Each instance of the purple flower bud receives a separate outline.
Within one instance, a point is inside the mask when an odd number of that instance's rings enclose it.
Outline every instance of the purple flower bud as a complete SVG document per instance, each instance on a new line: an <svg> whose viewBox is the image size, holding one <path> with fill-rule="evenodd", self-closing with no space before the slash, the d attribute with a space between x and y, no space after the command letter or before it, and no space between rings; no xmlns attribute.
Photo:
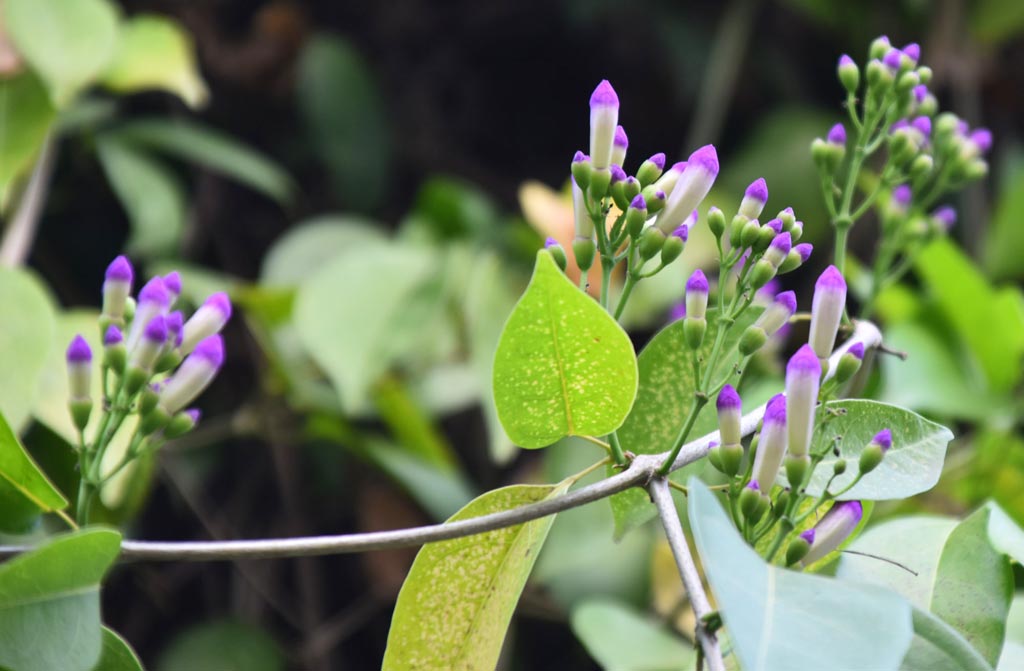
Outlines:
<svg viewBox="0 0 1024 671"><path fill-rule="evenodd" d="M805 541L809 546L813 546L815 538L815 529L812 527L800 533L799 537Z"/></svg>
<svg viewBox="0 0 1024 671"><path fill-rule="evenodd" d="M151 320L146 326L143 333L143 338L152 342L162 345L167 341L168 335L168 331L166 319L162 315L158 315Z"/></svg>
<svg viewBox="0 0 1024 671"><path fill-rule="evenodd" d="M786 451L786 397L782 394L777 394L769 400L767 404L762 427L755 454L752 476L769 492L776 479Z"/></svg>
<svg viewBox="0 0 1024 671"><path fill-rule="evenodd" d="M171 302L173 303L182 292L182 282L180 274L178 271L173 271L162 278L165 287L171 296Z"/></svg>
<svg viewBox="0 0 1024 671"><path fill-rule="evenodd" d="M783 224L782 219L776 218L771 220L764 224L764 226L772 230L777 234L781 233L783 229Z"/></svg>
<svg viewBox="0 0 1024 671"><path fill-rule="evenodd" d="M741 412L742 404L740 396L732 386L726 384L719 393L716 404L718 414L719 428L722 444L727 445L736 445L740 443L742 437L741 428Z"/></svg>
<svg viewBox="0 0 1024 671"><path fill-rule="evenodd" d="M610 160L612 164L622 166L624 163L628 146L628 139L622 125L617 125L613 139L613 146Z"/></svg>
<svg viewBox="0 0 1024 671"><path fill-rule="evenodd" d="M809 341L810 346L820 359L827 359L833 347L841 318L845 307L847 286L842 274L831 264L817 280L813 299Z"/></svg>
<svg viewBox="0 0 1024 671"><path fill-rule="evenodd" d="M902 48L902 52L913 60L915 64L920 60L921 52L920 44L915 43L910 43Z"/></svg>
<svg viewBox="0 0 1024 671"><path fill-rule="evenodd" d="M755 491L760 491L760 487L758 482L756 479L752 479L747 485L746 488Z"/></svg>
<svg viewBox="0 0 1024 671"><path fill-rule="evenodd" d="M232 311L230 300L224 292L212 294L184 325L183 330L183 339L180 348L182 354L187 354L193 350L201 340L207 339L221 330L230 318Z"/></svg>
<svg viewBox="0 0 1024 671"><path fill-rule="evenodd" d="M788 445L789 453L796 457L807 456L812 435L821 374L821 366L819 358L810 345L803 345L789 361L786 370L786 402Z"/></svg>
<svg viewBox="0 0 1024 671"><path fill-rule="evenodd" d="M883 429L874 436L871 442L879 446L884 454L892 447L892 437L890 429Z"/></svg>
<svg viewBox="0 0 1024 671"><path fill-rule="evenodd" d="M909 186L904 184L896 187L892 193L892 202L904 212L912 200L912 192Z"/></svg>
<svg viewBox="0 0 1024 671"><path fill-rule="evenodd" d="M851 66L856 67L855 61L847 54L843 54L839 59L838 64L838 68L847 68Z"/></svg>
<svg viewBox="0 0 1024 671"><path fill-rule="evenodd" d="M922 84L915 86L912 90L916 103L922 103L929 93L927 85Z"/></svg>
<svg viewBox="0 0 1024 671"><path fill-rule="evenodd" d="M674 304L669 311L669 322L673 322L686 317L686 305L685 301L681 301Z"/></svg>
<svg viewBox="0 0 1024 671"><path fill-rule="evenodd" d="M991 148L993 140L991 132L985 128L979 128L970 133L970 140L979 148L982 153L987 153Z"/></svg>
<svg viewBox="0 0 1024 671"><path fill-rule="evenodd" d="M661 190L656 190L655 193L655 197L660 200L665 200L666 196L665 192Z"/></svg>
<svg viewBox="0 0 1024 671"><path fill-rule="evenodd" d="M802 263L806 263L810 257L813 251L813 245L809 243L801 243L792 248L799 254Z"/></svg>
<svg viewBox="0 0 1024 671"><path fill-rule="evenodd" d="M223 341L219 335L211 335L197 344L194 351L188 356L171 378L167 380L160 394L159 406L170 415L174 415L198 396L210 383L223 363L224 358Z"/></svg>
<svg viewBox="0 0 1024 671"><path fill-rule="evenodd" d="M764 254L764 258L770 262L776 269L784 262L792 247L791 234L787 232L775 236Z"/></svg>
<svg viewBox="0 0 1024 671"><path fill-rule="evenodd" d="M755 219L759 217L768 199L768 190L764 178L759 178L747 187L738 212L750 219Z"/></svg>
<svg viewBox="0 0 1024 671"><path fill-rule="evenodd" d="M883 63L891 70L896 71L900 69L902 53L899 49L891 48L886 53L883 59Z"/></svg>
<svg viewBox="0 0 1024 671"><path fill-rule="evenodd" d="M143 287L140 291L136 310L127 339L127 346L129 350L134 349L142 335L143 330L155 316L166 314L171 302L171 297L161 277L153 277Z"/></svg>
<svg viewBox="0 0 1024 671"><path fill-rule="evenodd" d="M683 224L674 229L671 235L678 238L685 243L688 239L688 234L689 228L687 225Z"/></svg>
<svg viewBox="0 0 1024 671"><path fill-rule="evenodd" d="M860 501L842 501L835 504L814 527L815 534L811 549L801 562L807 567L840 547L843 543L857 527L863 517L863 510Z"/></svg>
<svg viewBox="0 0 1024 671"><path fill-rule="evenodd" d="M661 175L654 183L655 188L664 193L663 198L671 194L674 190L679 178L687 168L687 162L677 162Z"/></svg>
<svg viewBox="0 0 1024 671"><path fill-rule="evenodd" d="M121 330L117 326L111 325L107 329L104 335L103 342L105 347L114 346L123 343L123 335Z"/></svg>
<svg viewBox="0 0 1024 671"><path fill-rule="evenodd" d="M763 329L768 336L772 336L784 325L795 312L797 307L796 297L794 291L787 291L778 294L757 320L755 325Z"/></svg>
<svg viewBox="0 0 1024 671"><path fill-rule="evenodd" d="M598 169L607 168L611 162L613 142L618 121L619 103L618 97L608 80L602 80L593 93L590 99L590 153L594 167Z"/></svg>
<svg viewBox="0 0 1024 671"><path fill-rule="evenodd" d="M637 210L646 210L647 208L646 200L644 198L642 194L637 194L633 199L630 204L630 208Z"/></svg>
<svg viewBox="0 0 1024 671"><path fill-rule="evenodd" d="M574 163L580 163L589 160L589 157L581 151L576 151L572 161Z"/></svg>
<svg viewBox="0 0 1024 671"><path fill-rule="evenodd" d="M125 256L118 256L107 267L102 291L103 297L103 305L102 314L112 320L119 321L123 318L127 298L130 294L134 277L133 267Z"/></svg>
<svg viewBox="0 0 1024 671"><path fill-rule="evenodd" d="M957 220L957 214L955 209L950 206L941 206L932 212L931 216L939 222L943 229L947 231L953 227Z"/></svg>
<svg viewBox="0 0 1024 671"><path fill-rule="evenodd" d="M832 144L837 145L845 146L847 139L846 129L842 123L836 123L830 130L827 137L827 141Z"/></svg>
<svg viewBox="0 0 1024 671"><path fill-rule="evenodd" d="M863 360L865 352L865 348L863 343L858 341L853 344L847 348L846 353L850 354L859 360Z"/></svg>
<svg viewBox="0 0 1024 671"><path fill-rule="evenodd" d="M173 347L180 347L183 340L183 314L179 311L175 311L168 314L165 320L168 333L168 342Z"/></svg>
<svg viewBox="0 0 1024 671"><path fill-rule="evenodd" d="M969 125L965 120L961 119L956 122L956 134L962 136L966 137L969 131Z"/></svg>
<svg viewBox="0 0 1024 671"><path fill-rule="evenodd" d="M911 122L911 126L921 132L922 135L927 138L931 136L932 128L932 122L930 118L926 116L916 116Z"/></svg>
<svg viewBox="0 0 1024 671"><path fill-rule="evenodd" d="M560 245L556 239L552 237L547 237L544 245L545 249L550 249L556 247L560 247Z"/></svg>
<svg viewBox="0 0 1024 671"><path fill-rule="evenodd" d="M626 181L627 176L623 169L617 164L613 164L610 168L611 176L611 184L614 184L620 181Z"/></svg>
<svg viewBox="0 0 1024 671"><path fill-rule="evenodd" d="M191 408L184 411L184 413L193 421L193 425L198 424L201 418L201 411L196 408Z"/></svg>
<svg viewBox="0 0 1024 671"><path fill-rule="evenodd" d="M162 314L158 314L148 321L145 326L142 334L135 346L129 348L129 366L151 372L168 338L168 332L165 318Z"/></svg>
<svg viewBox="0 0 1024 671"><path fill-rule="evenodd" d="M68 364L89 364L92 360L92 352L90 347L84 337L78 334L72 340L66 352L66 359Z"/></svg>
<svg viewBox="0 0 1024 671"><path fill-rule="evenodd" d="M664 209L657 219L657 224L663 233L667 234L681 222L705 198L716 178L719 171L719 164L716 151L713 145L707 145L695 151L686 162L686 167L672 191Z"/></svg>
<svg viewBox="0 0 1024 671"><path fill-rule="evenodd" d="M910 124L906 119L901 119L891 124L890 129L890 134L893 134L900 130L904 128L908 128Z"/></svg>
<svg viewBox="0 0 1024 671"><path fill-rule="evenodd" d="M660 152L651 156L648 160L657 167L659 171L664 169L666 162L666 155Z"/></svg>
<svg viewBox="0 0 1024 671"><path fill-rule="evenodd" d="M706 277L700 269L696 269L686 283L686 308L687 316L694 319L701 319L705 318L707 306L709 287Z"/></svg>
<svg viewBox="0 0 1024 671"><path fill-rule="evenodd" d="M90 398L91 390L91 373L92 351L86 340L79 334L73 338L66 352L66 358L69 388L69 397L71 401L85 401Z"/></svg>

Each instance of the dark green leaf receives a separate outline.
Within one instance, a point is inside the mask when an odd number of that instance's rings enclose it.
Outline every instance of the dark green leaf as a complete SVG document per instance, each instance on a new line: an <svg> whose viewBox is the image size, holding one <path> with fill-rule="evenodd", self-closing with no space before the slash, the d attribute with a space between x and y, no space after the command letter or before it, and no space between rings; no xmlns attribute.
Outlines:
<svg viewBox="0 0 1024 671"><path fill-rule="evenodd" d="M157 671L198 671L202 670L219 671L283 671L285 664L284 656L275 641L262 629L240 622L224 620L201 624L187 630L176 638L160 656L156 665Z"/></svg>

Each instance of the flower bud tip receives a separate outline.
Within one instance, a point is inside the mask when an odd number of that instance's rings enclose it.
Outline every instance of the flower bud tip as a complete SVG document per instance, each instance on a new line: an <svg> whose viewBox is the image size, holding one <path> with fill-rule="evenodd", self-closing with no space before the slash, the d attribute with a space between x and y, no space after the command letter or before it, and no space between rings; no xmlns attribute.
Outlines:
<svg viewBox="0 0 1024 671"><path fill-rule="evenodd" d="M67 363L89 363L92 359L92 354L91 349L84 337L79 334L72 339L66 353Z"/></svg>
<svg viewBox="0 0 1024 671"><path fill-rule="evenodd" d="M120 282L131 283L133 279L134 274L132 266L128 259L125 256L121 255L115 258L109 265L106 270L105 279Z"/></svg>

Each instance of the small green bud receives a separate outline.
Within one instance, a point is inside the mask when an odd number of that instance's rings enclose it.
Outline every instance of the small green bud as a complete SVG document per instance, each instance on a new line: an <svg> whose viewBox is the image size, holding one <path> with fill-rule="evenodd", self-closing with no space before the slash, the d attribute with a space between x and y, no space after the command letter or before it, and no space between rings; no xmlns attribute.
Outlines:
<svg viewBox="0 0 1024 671"><path fill-rule="evenodd" d="M738 349L743 356L749 356L761 348L766 343L768 336L764 329L758 326L752 325L745 330L742 335L739 342Z"/></svg>
<svg viewBox="0 0 1024 671"><path fill-rule="evenodd" d="M884 456L882 448L877 444L873 442L868 444L860 455L859 464L859 469L861 474L867 474L876 468L881 462Z"/></svg>
<svg viewBox="0 0 1024 671"><path fill-rule="evenodd" d="M573 241L573 251L577 266L584 272L588 271L593 263L596 251L596 246L592 238L578 238Z"/></svg>
<svg viewBox="0 0 1024 671"><path fill-rule="evenodd" d="M686 317L683 324L684 338L689 348L695 350L699 349L703 341L707 326L706 318L696 318Z"/></svg>
<svg viewBox="0 0 1024 671"><path fill-rule="evenodd" d="M675 259L679 257L683 251L684 247L684 243L682 239L675 235L669 235L665 240L661 250L661 263L666 266L672 263Z"/></svg>
<svg viewBox="0 0 1024 671"><path fill-rule="evenodd" d="M760 235L761 229L759 221L755 219L747 221L741 232L740 239L740 246L745 248L750 247L757 241Z"/></svg>
<svg viewBox="0 0 1024 671"><path fill-rule="evenodd" d="M834 143L827 142L821 138L817 138L812 142L811 149L812 159L821 171L826 174L831 175L835 173L845 154L845 147Z"/></svg>
<svg viewBox="0 0 1024 671"><path fill-rule="evenodd" d="M833 465L833 471L836 476L841 475L845 472L847 467L847 463L845 459L840 458L835 461Z"/></svg>
<svg viewBox="0 0 1024 671"><path fill-rule="evenodd" d="M907 92L911 90L921 82L917 73L912 71L908 71L900 75L896 82L896 88L898 92L903 93Z"/></svg>
<svg viewBox="0 0 1024 671"><path fill-rule="evenodd" d="M137 304L134 298L129 296L126 300L124 313L123 317L126 324L131 322L134 318L136 310Z"/></svg>
<svg viewBox="0 0 1024 671"><path fill-rule="evenodd" d="M845 55L840 58L837 70L838 77L845 90L850 94L855 94L859 86L860 80L860 72L858 66L849 56Z"/></svg>
<svg viewBox="0 0 1024 671"><path fill-rule="evenodd" d="M744 515L749 521L754 522L758 521L754 517L758 511L762 507L761 502L763 496L760 491L756 487L756 483L750 483L755 486L745 487L741 492L739 498L739 506Z"/></svg>
<svg viewBox="0 0 1024 671"><path fill-rule="evenodd" d="M791 249L783 263L779 266L778 271L780 274L784 274L796 269L804 262L799 252L795 249Z"/></svg>
<svg viewBox="0 0 1024 671"><path fill-rule="evenodd" d="M656 226L650 226L645 229L641 235L638 246L638 250L642 259L646 261L659 254L665 242L666 238L665 234Z"/></svg>
<svg viewBox="0 0 1024 671"><path fill-rule="evenodd" d="M929 93L917 106L915 111L918 114L931 117L938 111L938 102L934 95Z"/></svg>
<svg viewBox="0 0 1024 671"><path fill-rule="evenodd" d="M167 372L178 366L182 360L181 354L176 350L171 350L161 354L154 366L154 372L157 373ZM564 252L562 252L563 259L562 268L564 271Z"/></svg>
<svg viewBox="0 0 1024 671"><path fill-rule="evenodd" d="M730 445L721 445L717 446L710 451L717 454L716 458L712 461L713 466L717 460L718 466L715 466L723 473L731 477L735 476L739 472L743 456L743 449L741 445L735 444Z"/></svg>
<svg viewBox="0 0 1024 671"><path fill-rule="evenodd" d="M571 165L571 173L577 184L583 191L587 190L590 184L591 176L593 169L592 162L589 160L574 161Z"/></svg>
<svg viewBox="0 0 1024 671"><path fill-rule="evenodd" d="M199 410L187 410L178 413L169 421L164 429L164 436L168 439L172 439L177 438L189 432L195 427L199 413Z"/></svg>
<svg viewBox="0 0 1024 671"><path fill-rule="evenodd" d="M927 154L920 154L912 161L909 170L909 174L912 179L917 179L925 176L933 170L934 164L933 158Z"/></svg>
<svg viewBox="0 0 1024 671"><path fill-rule="evenodd" d="M964 179L971 181L982 179L988 174L988 164L984 159L978 158L973 158L965 164L963 171Z"/></svg>
<svg viewBox="0 0 1024 671"><path fill-rule="evenodd" d="M739 248L741 243L742 233L747 223L751 220L747 217L738 213L732 220L730 226L730 245L734 248Z"/></svg>
<svg viewBox="0 0 1024 671"><path fill-rule="evenodd" d="M636 177L642 187L645 187L657 180L662 174L664 167L664 154L659 154L643 162L637 172Z"/></svg>
<svg viewBox="0 0 1024 671"><path fill-rule="evenodd" d="M641 235L648 216L648 212L646 208L641 209L631 206L626 213L626 228L629 234L632 238L636 238ZM634 198L633 204L638 204Z"/></svg>
<svg viewBox="0 0 1024 671"><path fill-rule="evenodd" d="M652 185L648 185L642 189L641 194L644 198L645 202L647 206L648 216L655 215L663 209L665 204L665 194Z"/></svg>
<svg viewBox="0 0 1024 671"><path fill-rule="evenodd" d="M787 566L791 566L797 563L807 555L812 545L801 535L793 539L787 548L786 555L786 562Z"/></svg>
<svg viewBox="0 0 1024 671"><path fill-rule="evenodd" d="M956 115L950 112L944 112L936 117L933 124L933 134L936 139L948 138L955 133L960 120Z"/></svg>
<svg viewBox="0 0 1024 671"><path fill-rule="evenodd" d="M152 373L134 365L129 365L126 370L124 376L124 389L129 397L133 396L147 383Z"/></svg>
<svg viewBox="0 0 1024 671"><path fill-rule="evenodd" d="M783 232L792 232L796 220L794 212L791 207L788 207L778 213L776 218L777 218L783 223Z"/></svg>
<svg viewBox="0 0 1024 671"><path fill-rule="evenodd" d="M161 407L157 406L150 412L142 417L139 424L139 430L142 435L149 435L165 427L171 420L171 416Z"/></svg>
<svg viewBox="0 0 1024 671"><path fill-rule="evenodd" d="M726 224L724 213L718 208L713 206L708 210L707 219L708 227L712 233L716 238L720 238L723 234L725 230Z"/></svg>
<svg viewBox="0 0 1024 671"><path fill-rule="evenodd" d="M628 207L630 199L627 196L625 191L626 181L622 180L611 185L609 190L612 199L615 204L621 211L625 211Z"/></svg>
<svg viewBox="0 0 1024 671"><path fill-rule="evenodd" d="M835 376L836 380L839 384L843 384L853 377L859 370L862 364L861 359L850 353L846 352L841 356L837 365Z"/></svg>
<svg viewBox="0 0 1024 671"><path fill-rule="evenodd" d="M590 183L587 190L592 200L599 201L607 195L611 180L611 173L608 168L592 169L590 179Z"/></svg>
<svg viewBox="0 0 1024 671"><path fill-rule="evenodd" d="M149 414L156 406L159 400L159 393L148 384L141 393L138 402L138 414L143 416Z"/></svg>
<svg viewBox="0 0 1024 671"><path fill-rule="evenodd" d="M931 81L933 76L933 72L931 68L927 66L922 66L917 69L917 75L921 84L928 85Z"/></svg>
<svg viewBox="0 0 1024 671"><path fill-rule="evenodd" d="M880 61L892 47L892 46L889 40L886 36L881 36L873 40L869 48L869 59L876 59Z"/></svg>
<svg viewBox="0 0 1024 671"><path fill-rule="evenodd" d="M766 259L761 258L757 261L750 274L748 280L752 288L759 289L763 287L774 278L777 272L776 268Z"/></svg>
<svg viewBox="0 0 1024 671"><path fill-rule="evenodd" d="M791 488L798 491L802 489L810 464L810 459L806 455L799 457L788 455L785 459L785 469Z"/></svg>
<svg viewBox="0 0 1024 671"><path fill-rule="evenodd" d="M776 235L776 233L770 226L762 226L759 231L758 237L753 246L754 252L762 252L767 249Z"/></svg>
<svg viewBox="0 0 1024 671"><path fill-rule="evenodd" d="M75 426L79 432L84 431L89 421L93 406L92 399L73 399L69 401L69 410Z"/></svg>

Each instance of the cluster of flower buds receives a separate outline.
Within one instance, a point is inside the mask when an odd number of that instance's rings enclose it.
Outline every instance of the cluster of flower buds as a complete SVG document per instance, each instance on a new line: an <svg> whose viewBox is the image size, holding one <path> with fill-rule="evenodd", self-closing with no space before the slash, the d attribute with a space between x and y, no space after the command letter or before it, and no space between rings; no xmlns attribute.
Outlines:
<svg viewBox="0 0 1024 671"><path fill-rule="evenodd" d="M161 430L164 438L174 438L192 429L200 417L198 411L185 409L213 380L224 360L223 340L219 334L231 316L231 302L224 293L213 294L186 322L182 312L173 309L183 287L178 272L150 279L140 290L137 299L131 297L134 273L131 263L121 255L109 265L103 286L100 325L104 350L101 365L106 409L116 406L137 412L141 416L140 429L144 436ZM91 393L92 352L84 337L77 335L67 350L70 410L76 426L84 432L93 408Z"/></svg>

